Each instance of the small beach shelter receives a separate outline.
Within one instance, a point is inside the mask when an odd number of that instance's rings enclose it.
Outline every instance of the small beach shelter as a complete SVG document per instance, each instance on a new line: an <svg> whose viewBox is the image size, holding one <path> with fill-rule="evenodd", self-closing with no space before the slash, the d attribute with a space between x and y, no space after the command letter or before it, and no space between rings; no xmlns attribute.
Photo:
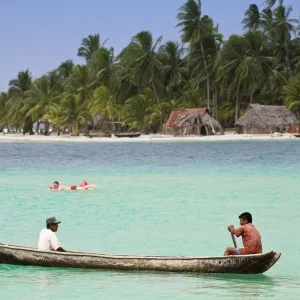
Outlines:
<svg viewBox="0 0 300 300"><path fill-rule="evenodd" d="M205 135L224 134L223 130L221 126L218 121L211 117L209 110L206 108L193 108L187 109L183 108L179 108L172 111L166 124L166 133L172 134L175 136L201 135Z"/></svg>
<svg viewBox="0 0 300 300"><path fill-rule="evenodd" d="M298 121L296 117L287 107L283 106L275 106L267 105L251 104L247 110L244 115L239 118L235 125L236 127L236 132L240 134L270 134L276 132L286 132L292 127L297 127Z"/></svg>

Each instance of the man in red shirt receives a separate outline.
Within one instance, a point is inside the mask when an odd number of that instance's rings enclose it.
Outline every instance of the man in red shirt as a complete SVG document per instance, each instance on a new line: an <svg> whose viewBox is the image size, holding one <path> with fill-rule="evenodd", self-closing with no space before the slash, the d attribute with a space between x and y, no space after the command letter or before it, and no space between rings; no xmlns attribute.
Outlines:
<svg viewBox="0 0 300 300"><path fill-rule="evenodd" d="M232 233L237 237L242 236L242 240L244 248L239 248L229 247L224 251L224 256L236 255L258 254L262 253L262 247L261 238L260 234L258 230L252 223L252 215L246 211L239 216L241 226L239 228L235 229L233 225L228 226L228 230Z"/></svg>

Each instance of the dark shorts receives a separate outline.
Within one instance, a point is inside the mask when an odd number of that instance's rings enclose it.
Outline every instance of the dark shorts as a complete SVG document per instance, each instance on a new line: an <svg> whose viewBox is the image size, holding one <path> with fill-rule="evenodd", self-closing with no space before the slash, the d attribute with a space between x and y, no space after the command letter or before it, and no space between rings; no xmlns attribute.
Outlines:
<svg viewBox="0 0 300 300"><path fill-rule="evenodd" d="M236 254L239 255L241 255L240 250L239 248L234 249L236 250Z"/></svg>

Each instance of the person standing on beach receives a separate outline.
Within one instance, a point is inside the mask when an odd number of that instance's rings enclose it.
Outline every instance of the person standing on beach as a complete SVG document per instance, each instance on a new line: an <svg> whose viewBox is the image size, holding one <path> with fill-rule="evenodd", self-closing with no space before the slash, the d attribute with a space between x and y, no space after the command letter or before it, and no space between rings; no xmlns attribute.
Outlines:
<svg viewBox="0 0 300 300"><path fill-rule="evenodd" d="M224 251L224 256L236 255L258 254L262 253L262 247L261 236L258 230L252 223L252 215L248 212L243 212L239 217L241 226L239 228L235 229L233 225L228 225L228 230L237 237L242 236L242 240L244 248L239 248L229 247Z"/></svg>
<svg viewBox="0 0 300 300"><path fill-rule="evenodd" d="M42 229L40 233L38 244L38 250L47 251L52 251L67 252L66 250L62 248L57 237L55 233L58 229L58 224L62 223L54 218L56 217L51 217L46 220L46 228Z"/></svg>

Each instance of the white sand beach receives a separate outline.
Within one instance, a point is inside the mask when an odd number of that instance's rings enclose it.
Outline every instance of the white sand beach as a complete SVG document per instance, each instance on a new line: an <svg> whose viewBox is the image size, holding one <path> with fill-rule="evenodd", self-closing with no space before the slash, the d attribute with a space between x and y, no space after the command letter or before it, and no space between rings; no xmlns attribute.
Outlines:
<svg viewBox="0 0 300 300"><path fill-rule="evenodd" d="M124 137L120 138L116 137L94 137L92 138L81 135L80 136L62 135L52 135L48 136L40 135L28 135L9 133L4 135L0 135L0 142L88 142L92 143L111 142L174 142L193 141L197 142L228 141L238 141L261 140L285 140L298 139L292 134L260 134L262 135L240 134L228 133L224 135L200 136L185 136L175 137L171 135L157 135L159 134L142 135L139 137L132 138Z"/></svg>

